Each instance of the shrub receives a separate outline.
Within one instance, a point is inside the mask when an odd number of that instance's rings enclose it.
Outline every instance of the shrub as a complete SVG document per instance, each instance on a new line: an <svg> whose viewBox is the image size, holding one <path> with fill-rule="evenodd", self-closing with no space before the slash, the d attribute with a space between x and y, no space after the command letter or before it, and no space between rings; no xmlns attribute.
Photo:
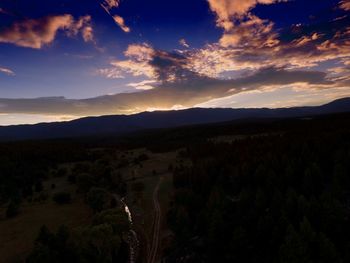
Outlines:
<svg viewBox="0 0 350 263"><path fill-rule="evenodd" d="M11 200L7 208L6 212L6 216L7 218L11 218L17 215L19 210L19 202Z"/></svg>
<svg viewBox="0 0 350 263"><path fill-rule="evenodd" d="M59 167L61 168L57 169L56 176L58 177L62 177L66 175L67 173L67 169L64 167Z"/></svg>
<svg viewBox="0 0 350 263"><path fill-rule="evenodd" d="M133 183L132 186L132 190L136 192L140 192L144 191L145 187L144 183L140 182L135 182L137 183Z"/></svg>
<svg viewBox="0 0 350 263"><path fill-rule="evenodd" d="M76 176L72 174L70 175L68 175L67 180L69 182L73 184L77 183L76 182Z"/></svg>
<svg viewBox="0 0 350 263"><path fill-rule="evenodd" d="M41 181L40 181L36 183L34 187L35 187L35 192L39 192L38 193L42 191L43 191L43 185Z"/></svg>
<svg viewBox="0 0 350 263"><path fill-rule="evenodd" d="M53 199L57 204L66 204L71 202L71 194L66 192L61 192L54 194Z"/></svg>
<svg viewBox="0 0 350 263"><path fill-rule="evenodd" d="M93 188L88 192L87 197L87 202L90 207L95 211L93 212L99 212L103 210L108 202L109 198L109 194L108 193L105 189L101 188Z"/></svg>

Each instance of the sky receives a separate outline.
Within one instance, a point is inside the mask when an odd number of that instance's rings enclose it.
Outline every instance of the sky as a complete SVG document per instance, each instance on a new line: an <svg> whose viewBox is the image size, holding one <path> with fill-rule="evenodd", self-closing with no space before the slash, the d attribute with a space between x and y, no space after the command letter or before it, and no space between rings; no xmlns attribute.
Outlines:
<svg viewBox="0 0 350 263"><path fill-rule="evenodd" d="M184 109L194 107L225 107L229 108L286 107L323 104L338 98L350 96L350 0L146 0L57 0L53 1L31 0L0 0L0 125L57 121L64 121L82 117L117 114L131 114L144 111Z"/></svg>

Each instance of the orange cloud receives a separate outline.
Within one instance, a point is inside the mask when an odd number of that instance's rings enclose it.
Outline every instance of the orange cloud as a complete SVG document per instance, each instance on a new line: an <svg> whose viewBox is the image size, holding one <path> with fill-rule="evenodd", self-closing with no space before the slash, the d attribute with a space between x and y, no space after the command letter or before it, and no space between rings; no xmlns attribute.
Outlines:
<svg viewBox="0 0 350 263"><path fill-rule="evenodd" d="M100 4L101 6L105 11L114 21L124 32L128 33L132 30L125 24L125 22L124 18L118 15L112 15L111 10L116 8L119 6L120 2L120 0L106 0L101 4Z"/></svg>
<svg viewBox="0 0 350 263"><path fill-rule="evenodd" d="M85 42L91 42L89 41L93 42L94 40L93 28L91 26L87 26L82 29L82 35Z"/></svg>
<svg viewBox="0 0 350 263"><path fill-rule="evenodd" d="M150 45L144 43L142 44L133 44L129 45L127 49L124 53L126 60L115 60L111 62L112 68L102 69L98 70L98 73L108 78L124 78L125 73L130 74L134 76L145 76L151 79L154 79L156 74L154 68L149 64L153 58L155 51Z"/></svg>
<svg viewBox="0 0 350 263"><path fill-rule="evenodd" d="M113 18L117 25L119 25L119 26L124 32L129 33L131 31L129 27L125 25L125 21L124 20L121 16L115 15L114 14Z"/></svg>
<svg viewBox="0 0 350 263"><path fill-rule="evenodd" d="M120 0L105 0L101 5L106 9L109 11L114 8L117 8L119 6L120 2Z"/></svg>
<svg viewBox="0 0 350 263"><path fill-rule="evenodd" d="M350 11L350 1L348 0L342 0L340 3L340 8L341 8L347 11Z"/></svg>
<svg viewBox="0 0 350 263"><path fill-rule="evenodd" d="M228 32L225 32L220 40L220 44L225 47L232 46L243 46L247 45L253 46L257 48L266 47L272 47L278 44L277 34L273 32L273 28L274 24L267 20L263 20L256 16L249 14L246 20L242 21Z"/></svg>
<svg viewBox="0 0 350 263"><path fill-rule="evenodd" d="M276 2L280 2L282 0L243 0L245 1L239 0L207 0L209 4L211 10L216 13L217 17L217 26L224 28L227 31L231 30L234 26L234 22L232 22L232 18L242 18L252 9L258 4L272 4Z"/></svg>
<svg viewBox="0 0 350 263"><path fill-rule="evenodd" d="M0 32L0 43L10 43L18 46L39 49L53 42L58 31L61 30L65 31L69 35L77 35L82 29L85 42L86 41L91 41L93 37L92 33L92 29L90 25L91 17L87 16L81 17L77 22L70 14L63 14L65 15L49 16L38 19L29 19L18 22Z"/></svg>
<svg viewBox="0 0 350 263"><path fill-rule="evenodd" d="M129 45L127 49L124 53L125 56L134 58L137 60L150 60L152 57L155 51L154 50L149 44L145 43L141 44L133 44Z"/></svg>
<svg viewBox="0 0 350 263"><path fill-rule="evenodd" d="M283 32L274 30L274 25L271 21L263 20L249 13L244 20L243 18L234 28L229 31L225 31L220 39L219 43L210 44L200 49L193 49L184 53L188 58L188 68L193 70L198 73L213 77L220 77L221 73L243 70L257 70L262 67L271 66L286 66L291 69L317 66L321 62L337 59L350 60L350 29L347 25L349 20L347 17L328 22L327 26L322 25L312 25L312 32L309 26L298 25L286 30ZM292 40L284 41L280 34L286 35Z"/></svg>
<svg viewBox="0 0 350 263"><path fill-rule="evenodd" d="M320 38L320 35L318 33L314 33L310 36L303 36L300 38L293 41L297 47L306 45L307 44Z"/></svg>

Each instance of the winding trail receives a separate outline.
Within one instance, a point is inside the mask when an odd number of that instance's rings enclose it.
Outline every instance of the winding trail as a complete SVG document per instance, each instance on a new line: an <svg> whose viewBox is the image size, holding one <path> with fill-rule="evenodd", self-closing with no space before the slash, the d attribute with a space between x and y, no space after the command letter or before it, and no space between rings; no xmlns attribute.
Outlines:
<svg viewBox="0 0 350 263"><path fill-rule="evenodd" d="M149 256L148 259L148 263L155 263L157 259L159 244L159 238L161 222L161 210L158 198L158 194L161 183L163 178L161 176L154 190L153 194L154 214L153 228L152 239L152 243Z"/></svg>

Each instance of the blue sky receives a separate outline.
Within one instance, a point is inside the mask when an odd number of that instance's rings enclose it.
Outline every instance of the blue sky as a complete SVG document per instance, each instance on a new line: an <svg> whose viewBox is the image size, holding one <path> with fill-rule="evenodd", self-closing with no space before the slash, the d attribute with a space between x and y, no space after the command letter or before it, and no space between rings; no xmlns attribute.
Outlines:
<svg viewBox="0 0 350 263"><path fill-rule="evenodd" d="M89 115L118 114L130 114L146 110L187 108L199 106L204 107L286 107L304 105L316 105L338 98L350 95L349 85L350 81L350 25L349 21L350 2L346 0L249 0L245 1L233 0L147 0L64 0L50 1L2 0L0 4L0 125L72 119Z"/></svg>

